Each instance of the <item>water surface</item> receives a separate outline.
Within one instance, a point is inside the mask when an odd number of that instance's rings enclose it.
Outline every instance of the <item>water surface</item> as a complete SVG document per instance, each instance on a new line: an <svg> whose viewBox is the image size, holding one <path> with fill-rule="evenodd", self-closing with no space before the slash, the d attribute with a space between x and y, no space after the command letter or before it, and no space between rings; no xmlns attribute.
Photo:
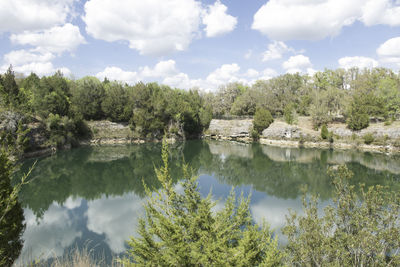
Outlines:
<svg viewBox="0 0 400 267"><path fill-rule="evenodd" d="M155 176L154 167L161 165L161 144L143 144L137 145L86 147L60 152L53 156L39 159L30 177L31 181L21 192L20 199L24 208L27 228L23 236L25 241L21 259L40 259L45 261L62 255L77 247L93 250L96 257L104 257L109 262L113 256L122 254L126 249L125 241L134 234L138 217L143 215L144 186L143 181L152 188L159 188L159 184ZM356 174L352 180L353 184L363 183L367 185L381 184L389 186L393 190L400 190L400 157L350 151L339 151L312 149L282 148L253 144L198 140L172 145L170 161L172 176L176 182L182 175L182 163L187 162L198 176L202 194L207 195L211 188L215 199L219 199L217 208L222 206L233 185L237 192L252 193L251 210L256 223L266 219L279 234L279 228L283 226L288 209L301 211L301 188L306 184L310 193L318 194L323 205L330 202L332 195L332 183L326 172L328 167L339 164L346 164ZM25 161L16 176L29 169L34 160Z"/></svg>

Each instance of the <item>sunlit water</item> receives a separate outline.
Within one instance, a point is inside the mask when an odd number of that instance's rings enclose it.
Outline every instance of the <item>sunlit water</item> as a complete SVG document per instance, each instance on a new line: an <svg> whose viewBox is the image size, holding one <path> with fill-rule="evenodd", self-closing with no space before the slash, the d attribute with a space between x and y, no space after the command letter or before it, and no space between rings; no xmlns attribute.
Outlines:
<svg viewBox="0 0 400 267"><path fill-rule="evenodd" d="M124 252L126 248L125 241L136 232L137 219L143 214L144 189L142 181L154 189L159 187L153 168L161 165L161 144L145 144L140 145L87 147L58 152L55 156L39 159L30 177L31 181L21 192L20 199L24 208L26 223L26 230L23 236L25 241L21 257L22 261L36 259L47 261L60 256L76 248L91 250L96 257L105 258L107 262ZM285 242L279 230L285 223L285 217L289 209L301 212L301 187L307 185L309 192L320 196L322 205L329 203L332 195L331 179L326 174L327 168L332 165L345 164L355 173L352 183L376 184L388 185L392 190L400 190L400 157L350 151L340 151L309 149L280 148L255 144L246 144L212 141L191 141L172 146L170 161L172 175L176 181L181 175L183 161L188 163L198 175L202 194L207 195L211 188L214 198L219 200L216 208L224 206L224 200L234 185L237 192L252 193L251 210L254 220L260 223L264 219L275 229L281 241ZM27 171L35 160L27 160L22 166L16 177Z"/></svg>

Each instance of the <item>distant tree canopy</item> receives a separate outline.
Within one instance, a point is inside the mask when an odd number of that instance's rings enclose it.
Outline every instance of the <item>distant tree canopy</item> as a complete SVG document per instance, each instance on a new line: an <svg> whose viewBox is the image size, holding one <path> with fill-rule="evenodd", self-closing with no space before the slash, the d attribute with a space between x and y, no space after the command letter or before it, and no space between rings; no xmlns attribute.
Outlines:
<svg viewBox="0 0 400 267"><path fill-rule="evenodd" d="M14 73L11 66L4 75L0 75L0 88L1 106L6 109L12 109L24 114L40 116L47 124L51 133L51 139L58 145L63 145L68 140L73 140L77 137L78 128L82 128L82 119L89 120L97 120L108 119L112 121L129 123L131 128L138 137L153 138L161 138L165 132L172 132L187 137L199 135L209 124L212 118L212 104L205 101L205 96L195 90L185 91L154 83L145 84L141 82L131 86L117 82L111 82L106 79L101 83L96 77L84 77L78 80L70 80L64 77L61 72L56 72L54 75L40 78L34 73L20 80L17 85Z"/></svg>
<svg viewBox="0 0 400 267"><path fill-rule="evenodd" d="M267 110L275 117L282 116L290 123L294 122L297 114L311 117L316 129L337 119L346 120L350 129L357 130L367 127L370 119L385 120L400 119L400 75L386 68L362 69L353 68L348 70L340 69L317 72L313 76L297 74L286 74L267 80L260 80L249 86L237 82L223 85L216 92L204 93L194 89L188 91L177 89L155 83L139 83L131 85L105 79L102 83L95 77L84 77L78 80L67 79L59 71L51 76L40 78L35 74L16 79L11 66L4 75L0 75L0 104L3 108L17 110L23 113L38 115L46 120L51 114L72 119L98 120L107 119L112 121L129 123L137 137L160 138L166 132L172 132L189 137L197 135L207 128L211 119L226 116L254 116L259 108Z"/></svg>

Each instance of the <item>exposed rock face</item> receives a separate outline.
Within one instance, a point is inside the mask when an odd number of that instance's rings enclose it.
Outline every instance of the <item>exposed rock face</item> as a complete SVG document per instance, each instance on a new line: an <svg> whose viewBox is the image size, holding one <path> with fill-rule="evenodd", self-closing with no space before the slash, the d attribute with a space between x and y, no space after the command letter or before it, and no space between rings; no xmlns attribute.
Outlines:
<svg viewBox="0 0 400 267"><path fill-rule="evenodd" d="M263 130L261 137L263 138L272 139L299 139L302 133L304 135L301 131L299 127L291 125L289 125L283 122L273 122L267 129Z"/></svg>
<svg viewBox="0 0 400 267"><path fill-rule="evenodd" d="M361 130L359 133L360 136L364 136L365 134L370 133L374 135L376 137L383 137L387 136L390 139L396 139L400 138L400 128L396 127L386 126L388 127L375 127L373 126L366 129Z"/></svg>
<svg viewBox="0 0 400 267"><path fill-rule="evenodd" d="M343 127L328 127L328 131L331 132L335 135L337 135L341 137L351 137L353 135L353 131L350 130L350 129Z"/></svg>
<svg viewBox="0 0 400 267"><path fill-rule="evenodd" d="M379 123L377 124L373 124L371 125L367 128L360 131L354 131L354 132L349 129L343 124L339 125L335 125L331 127L328 128L328 130L341 137L350 137L354 134L359 137L363 137L365 135L370 133L371 134L375 137L383 137L387 136L390 139L399 139L400 137L400 127L397 125L392 125L386 126L385 127L383 123Z"/></svg>
<svg viewBox="0 0 400 267"><path fill-rule="evenodd" d="M225 120L223 120L213 119L210 123L209 129L208 129L210 137L211 136L223 137L230 138L239 138L250 137L250 132L252 128L252 119Z"/></svg>
<svg viewBox="0 0 400 267"><path fill-rule="evenodd" d="M46 147L46 145L45 145L48 140L48 136L47 131L45 125L39 122L34 122L36 123L31 123L27 126L30 130L28 134L27 135L29 138L30 146L32 150L39 149Z"/></svg>
<svg viewBox="0 0 400 267"><path fill-rule="evenodd" d="M19 122L24 120L25 119L24 116L18 113L10 111L5 111L7 112L3 112L0 116L0 131L6 131L11 133L15 133L17 131Z"/></svg>

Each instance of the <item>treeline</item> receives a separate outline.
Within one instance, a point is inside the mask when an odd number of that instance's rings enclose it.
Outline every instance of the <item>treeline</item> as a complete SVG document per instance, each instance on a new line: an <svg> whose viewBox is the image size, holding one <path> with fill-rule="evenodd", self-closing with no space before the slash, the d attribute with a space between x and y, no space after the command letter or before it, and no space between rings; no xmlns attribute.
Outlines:
<svg viewBox="0 0 400 267"><path fill-rule="evenodd" d="M315 129L336 120L346 121L350 129L359 130L368 126L370 119L384 120L388 123L400 117L400 74L396 74L392 70L383 68L367 69L362 70L354 68L347 70L341 69L318 72L312 76L296 74L285 74L269 80L259 80L253 86L248 86L238 83L234 83L222 86L218 92L207 96L212 104L214 117L254 115L257 109L267 110L275 117L284 116L285 120L291 123L295 120L296 115L311 116Z"/></svg>
<svg viewBox="0 0 400 267"><path fill-rule="evenodd" d="M87 77L77 80L68 79L58 72L51 76L39 78L34 72L26 77L17 78L11 67L0 78L0 108L21 113L26 117L37 118L46 123L51 142L59 146L73 142L90 134L88 127L84 124L84 120L101 120L106 119L115 122L126 122L134 132L134 137L151 139L155 138L159 139L166 133L185 138L197 136L208 126L212 118L212 107L206 103L198 91L194 90L187 91L176 89L154 83L138 83L132 86L115 81L105 80L101 82L96 77Z"/></svg>
<svg viewBox="0 0 400 267"><path fill-rule="evenodd" d="M250 87L239 83L232 83L222 86L215 92L205 93L195 89L187 91L153 83L130 85L106 79L101 81L94 77L86 77L76 80L66 79L59 71L51 76L40 78L34 73L26 77L16 77L11 66L4 75L0 75L0 108L4 110L13 110L29 116L39 118L46 123L51 143L59 145L69 143L73 144L75 140L90 134L84 120L106 120L129 123L135 138L160 139L165 133L185 138L198 136L207 128L212 118L218 118L228 116L254 116L258 110L261 121L254 131L259 132L273 121L273 117L283 116L288 123L294 123L297 115L310 116L316 129L336 120L346 122L351 130L359 130L368 126L371 119L384 121L388 124L400 117L400 75L389 69L381 68L359 70L355 68L347 70L341 69L318 72L313 75L287 74L267 80L259 80Z"/></svg>

